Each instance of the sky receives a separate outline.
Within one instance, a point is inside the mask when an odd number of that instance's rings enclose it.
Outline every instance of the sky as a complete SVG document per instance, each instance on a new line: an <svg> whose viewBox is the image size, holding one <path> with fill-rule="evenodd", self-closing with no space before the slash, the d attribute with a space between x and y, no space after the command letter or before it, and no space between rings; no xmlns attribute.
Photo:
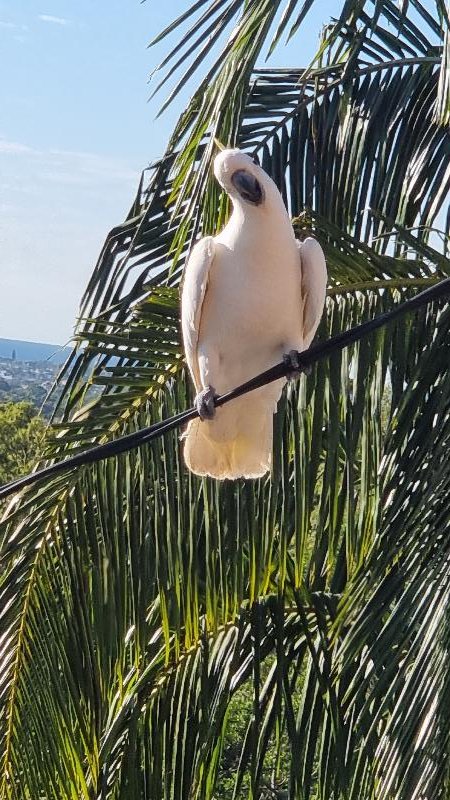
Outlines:
<svg viewBox="0 0 450 800"><path fill-rule="evenodd" d="M149 74L167 51L168 42L149 49L148 42L189 4L184 0L166 2L121 0L0 0L0 48L2 63L0 86L0 325L0 337L63 344L72 336L80 298L109 229L123 220L135 196L141 170L162 153L175 122L189 95L187 90L158 120L154 119L165 96L164 91L150 103ZM314 55L321 26L340 9L343 0L317 0L302 29L287 47L279 47L268 63L272 66L303 65Z"/></svg>

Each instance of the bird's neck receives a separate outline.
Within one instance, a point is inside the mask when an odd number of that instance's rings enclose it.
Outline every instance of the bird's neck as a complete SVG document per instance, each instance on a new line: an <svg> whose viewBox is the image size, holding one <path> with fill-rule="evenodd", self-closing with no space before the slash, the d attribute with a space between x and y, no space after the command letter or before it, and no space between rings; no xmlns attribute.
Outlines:
<svg viewBox="0 0 450 800"><path fill-rule="evenodd" d="M260 241L265 239L285 241L290 238L295 239L291 221L284 205L280 197L276 205L268 204L263 207L259 206L253 206L247 203L243 203L233 200L233 210L226 227L227 232L236 236L255 237Z"/></svg>

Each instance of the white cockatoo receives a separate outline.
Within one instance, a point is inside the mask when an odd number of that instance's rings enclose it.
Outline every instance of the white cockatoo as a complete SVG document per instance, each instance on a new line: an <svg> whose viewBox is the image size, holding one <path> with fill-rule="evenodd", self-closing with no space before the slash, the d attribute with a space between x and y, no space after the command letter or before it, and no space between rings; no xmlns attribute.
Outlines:
<svg viewBox="0 0 450 800"><path fill-rule="evenodd" d="M302 351L310 345L322 315L326 293L327 274L323 251L315 239L309 237L303 242L296 241L290 219L275 183L251 157L238 149L224 149L214 160L214 175L232 201L233 211L224 229L215 237L205 237L194 246L185 269L181 303L182 331L187 363L197 392L196 403L200 418L190 422L184 437L184 458L189 469L196 474L221 479L256 478L265 474L271 467L273 431L273 416L286 379L281 379L215 409L213 396L225 393L274 365L295 351Z"/></svg>

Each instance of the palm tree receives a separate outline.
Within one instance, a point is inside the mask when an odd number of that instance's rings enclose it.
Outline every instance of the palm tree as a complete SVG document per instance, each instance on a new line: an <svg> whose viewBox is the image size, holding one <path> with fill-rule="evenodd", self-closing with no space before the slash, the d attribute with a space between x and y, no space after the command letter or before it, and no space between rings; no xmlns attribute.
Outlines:
<svg viewBox="0 0 450 800"><path fill-rule="evenodd" d="M322 362L288 391L277 412L272 476L258 481L217 482L195 478L183 467L178 434L28 488L10 503L2 529L0 723L0 800L174 799L225 797L223 767L234 757L235 797L337 798L432 800L449 796L450 615L450 412L450 309L441 300ZM345 0L340 17L325 28L315 62L288 69L255 69L255 61L287 33L302 41L302 22L314 1L198 0L163 35L178 28L180 39L160 67L163 85L175 76L177 91L197 70L205 72L161 159L144 173L128 218L110 232L84 294L73 353L64 368L47 459L59 459L187 408L193 400L179 342L178 282L192 240L221 226L229 208L210 176L214 137L255 154L280 188L299 236L311 230L325 249L330 277L329 296L319 335L322 339L393 307L422 287L449 275L450 97L450 19L444 0ZM238 713L241 726L231 755L229 731Z"/></svg>

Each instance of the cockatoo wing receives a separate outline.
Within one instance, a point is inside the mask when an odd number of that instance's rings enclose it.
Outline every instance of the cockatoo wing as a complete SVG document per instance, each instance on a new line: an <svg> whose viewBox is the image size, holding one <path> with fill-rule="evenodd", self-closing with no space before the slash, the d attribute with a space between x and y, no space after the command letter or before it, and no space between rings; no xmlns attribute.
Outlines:
<svg viewBox="0 0 450 800"><path fill-rule="evenodd" d="M327 275L326 263L322 248L315 239L308 237L303 242L297 241L300 258L303 311L303 341L305 349L310 345L320 321L323 311L326 297Z"/></svg>
<svg viewBox="0 0 450 800"><path fill-rule="evenodd" d="M198 393L202 388L197 355L198 340L202 307L207 287L209 273L214 257L214 239L210 237L205 237L194 246L185 268L181 301L181 316L183 340L186 359L194 383Z"/></svg>

